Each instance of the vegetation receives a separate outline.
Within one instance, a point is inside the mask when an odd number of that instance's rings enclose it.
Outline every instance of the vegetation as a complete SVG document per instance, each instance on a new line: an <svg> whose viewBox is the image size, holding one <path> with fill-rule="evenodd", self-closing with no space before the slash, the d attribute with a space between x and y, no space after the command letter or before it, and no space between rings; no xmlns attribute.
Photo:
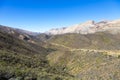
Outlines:
<svg viewBox="0 0 120 80"><path fill-rule="evenodd" d="M37 44L33 44L23 40L18 39L16 36L8 34L4 32L0 31L0 80L64 80L62 79L67 80L74 78L72 76L64 70L63 69L61 66L50 66L49 63L46 58L46 55L54 50L50 48L43 48L41 45Z"/></svg>
<svg viewBox="0 0 120 80"><path fill-rule="evenodd" d="M48 55L47 57L49 62L50 62L50 64L54 66L55 65L63 66L67 67L64 69L67 70L70 74L75 76L77 79L75 80L119 80L120 78L120 66L119 68L120 64L120 59L118 57L114 57L110 55L108 55L104 53L97 52L91 51L84 51L80 50L82 51L78 51L70 52L69 51L63 52L58 52L58 51Z"/></svg>
<svg viewBox="0 0 120 80"><path fill-rule="evenodd" d="M59 77L59 80L62 80L63 78L65 79L72 78L72 76L68 74L65 70L62 69L64 68L57 66L53 66L51 67L48 62L48 61L44 59L43 61L41 58L42 57L37 54L33 55L34 56L29 55L25 55L18 53L11 52L7 52L2 50L0 50L0 77L1 75L0 79L5 78L6 78L6 80L13 78L19 78L23 80L45 80L43 79L48 80L56 80L56 78L58 79Z"/></svg>
<svg viewBox="0 0 120 80"><path fill-rule="evenodd" d="M43 34L36 36L32 36L26 35L28 36L35 42L33 43L32 43L28 41L30 39L19 39L19 35L24 35L16 32L13 34L9 34L9 32L5 32L0 29L0 80L120 80L120 56L119 52L116 51L120 48L120 37L117 36L119 35L113 35L106 33L99 33L86 35L76 34L69 34L52 36L48 36L44 34ZM105 50L111 50L111 52L107 51L109 52L104 51ZM112 56L115 54L117 54L117 56ZM114 51L114 54L113 53L112 51ZM104 50L103 51L99 51L102 50ZM46 42L41 42L44 41Z"/></svg>
<svg viewBox="0 0 120 80"><path fill-rule="evenodd" d="M115 35L105 32L97 32L99 33L89 34L84 35L86 34L72 34L56 35L54 36L47 40L49 41L47 42L54 43L62 45L73 48L77 48L80 49L78 48L87 49L94 49L109 50L119 50L120 48L120 38L119 36L118 38L119 34L115 34Z"/></svg>
<svg viewBox="0 0 120 80"><path fill-rule="evenodd" d="M27 42L19 39L13 35L8 34L4 32L0 31L0 48L4 50L8 50L20 53L29 54L38 54L38 53L42 55L43 53L47 53L45 48L42 47L38 45L30 43Z"/></svg>

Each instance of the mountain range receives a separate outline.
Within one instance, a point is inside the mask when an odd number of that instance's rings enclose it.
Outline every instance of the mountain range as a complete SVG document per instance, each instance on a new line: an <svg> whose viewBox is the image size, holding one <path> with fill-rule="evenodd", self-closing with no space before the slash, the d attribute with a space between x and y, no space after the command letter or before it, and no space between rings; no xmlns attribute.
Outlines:
<svg viewBox="0 0 120 80"><path fill-rule="evenodd" d="M112 21L101 21L96 23L95 21L89 21L79 24L74 25L69 27L66 27L58 29L51 29L51 30L46 32L46 34L56 35L61 34L70 33L74 33L87 34L91 34L96 32L100 32L107 31L113 34L119 33L120 27L119 28L120 24L120 20L114 20Z"/></svg>
<svg viewBox="0 0 120 80"><path fill-rule="evenodd" d="M102 21L98 22L92 21L87 21L87 22L71 26L58 29L53 29L48 31L44 33L38 33L10 27L6 26L0 25L0 80L120 80L120 20L115 20L111 21Z"/></svg>

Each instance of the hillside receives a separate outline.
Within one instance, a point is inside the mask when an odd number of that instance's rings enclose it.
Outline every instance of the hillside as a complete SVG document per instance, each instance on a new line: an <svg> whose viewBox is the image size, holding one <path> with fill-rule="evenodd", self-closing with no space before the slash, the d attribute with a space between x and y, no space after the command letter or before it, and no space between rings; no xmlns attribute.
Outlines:
<svg viewBox="0 0 120 80"><path fill-rule="evenodd" d="M95 49L110 50L120 50L120 34L112 34L105 32L96 32L98 33L90 34L70 34L56 35L52 37L48 40L48 42L53 43L59 44L62 45L73 48L77 48L78 49L80 48L85 49L83 48L88 49Z"/></svg>
<svg viewBox="0 0 120 80"><path fill-rule="evenodd" d="M3 50L7 50L16 52L20 53L29 54L41 54L46 53L46 52L45 48L42 47L38 45L30 43L26 41L22 40L18 38L13 35L8 34L0 30L0 48Z"/></svg>
<svg viewBox="0 0 120 80"><path fill-rule="evenodd" d="M73 80L73 76L71 76L71 75L66 72L68 71L63 70L63 67L57 66L50 66L48 61L44 58L45 59L41 59L41 55L37 54L31 55L24 55L21 53L10 52L9 50L9 52L5 50L0 50L0 80L71 80L69 79Z"/></svg>
<svg viewBox="0 0 120 80"><path fill-rule="evenodd" d="M32 43L25 39L20 39L18 36L22 34L16 32L13 34L6 32L2 29L0 29L0 80L49 80L68 79L72 79L73 77L69 74L66 71L62 70L62 67L56 66L54 67L53 65L52 68L49 64L48 60L46 58L47 55L53 51L50 47L48 48L44 48L41 44L40 42L37 42L38 40L30 38L32 39L30 40L34 40L35 43Z"/></svg>
<svg viewBox="0 0 120 80"><path fill-rule="evenodd" d="M69 33L57 35L48 35L44 33L42 34L37 34L31 35L31 31L30 33L20 29L14 29L9 27L3 26L1 26L0 29L0 80L119 80L120 78L120 49L120 33L116 33L114 34L108 31L105 31L87 34L75 33Z"/></svg>
<svg viewBox="0 0 120 80"><path fill-rule="evenodd" d="M21 34L25 34L33 36L35 36L40 33L34 32L33 32L21 29L9 27L7 26L0 25L0 28L1 30L10 34L18 33Z"/></svg>
<svg viewBox="0 0 120 80"><path fill-rule="evenodd" d="M66 67L65 70L67 70L70 74L74 75L76 79L74 80L119 80L120 78L120 58L118 57L114 57L110 55L108 55L104 52L97 52L91 51L87 50L89 51L85 51L79 50L81 51L77 51L69 52L71 51L61 52L57 51L53 53L48 55L47 57L51 65L62 66Z"/></svg>

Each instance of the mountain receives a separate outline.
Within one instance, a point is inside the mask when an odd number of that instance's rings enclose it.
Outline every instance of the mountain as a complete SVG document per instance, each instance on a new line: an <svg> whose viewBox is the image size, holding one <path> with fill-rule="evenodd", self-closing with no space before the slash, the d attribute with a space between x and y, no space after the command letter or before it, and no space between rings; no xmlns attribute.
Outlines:
<svg viewBox="0 0 120 80"><path fill-rule="evenodd" d="M61 45L72 48L77 48L77 49L81 48L86 49L94 49L111 50L120 50L120 45L119 47L120 43L120 20L115 20L111 21L103 21L96 23L93 21L88 21L84 23L72 26L73 27L69 27L60 29L54 29L50 31L49 30L47 34L51 36L48 40L47 38L47 42L55 44Z"/></svg>
<svg viewBox="0 0 120 80"><path fill-rule="evenodd" d="M97 22L97 23L94 21L89 21L79 24L78 24L68 27L57 29L51 29L51 30L46 32L46 34L56 35L60 34L73 33L87 34L91 33L90 34L92 33L99 32L107 31L113 34L118 33L120 33L119 31L120 29L120 20L114 20L112 21L105 21Z"/></svg>
<svg viewBox="0 0 120 80"><path fill-rule="evenodd" d="M98 22L90 21L70 27L59 29L52 30L51 32L43 33L38 33L30 32L25 30L17 29L1 25L0 28L0 80L120 80L120 31L119 33L120 25L120 20L115 20L113 21L104 21Z"/></svg>
<svg viewBox="0 0 120 80"><path fill-rule="evenodd" d="M33 41L35 40L30 37L26 35L20 34L20 33L15 31L14 29L6 27L0 27L1 28L0 31L0 49L3 50L7 50L19 53L28 54L41 54L45 55L45 53L47 53L46 49L44 48L40 45L35 44L38 42Z"/></svg>
<svg viewBox="0 0 120 80"><path fill-rule="evenodd" d="M49 47L48 48L43 46L44 43L36 37L36 35L32 36L26 33L20 32L12 28L4 26L1 26L0 29L0 80L54 80L63 79L67 79L74 78L66 71L64 71L62 67L58 66L50 66L48 60L47 61L46 56L52 52L56 50L52 49Z"/></svg>
<svg viewBox="0 0 120 80"><path fill-rule="evenodd" d="M22 40L25 40L31 43L36 43L33 41L37 38L36 37L39 33L27 31L25 30L13 28L6 26L0 25L0 29L1 31L9 34L14 36L15 37L16 37Z"/></svg>
<svg viewBox="0 0 120 80"><path fill-rule="evenodd" d="M20 33L27 34L33 36L35 36L41 33L33 32L29 31L20 29L15 28L14 30L15 30Z"/></svg>
<svg viewBox="0 0 120 80"><path fill-rule="evenodd" d="M12 28L7 26L0 25L0 29L10 34L14 34L16 32L20 34L25 34L29 35L34 36L40 33L34 32L29 31L16 28Z"/></svg>

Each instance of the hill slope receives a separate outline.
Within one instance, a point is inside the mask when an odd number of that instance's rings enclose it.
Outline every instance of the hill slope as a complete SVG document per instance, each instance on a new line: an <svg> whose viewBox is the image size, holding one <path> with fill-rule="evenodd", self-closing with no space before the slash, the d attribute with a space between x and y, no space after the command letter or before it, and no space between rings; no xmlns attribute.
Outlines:
<svg viewBox="0 0 120 80"><path fill-rule="evenodd" d="M43 54L41 53L46 53L46 52L45 48L42 47L38 45L27 42L19 39L13 35L8 34L4 32L3 33L0 29L0 48L3 50L8 50L20 53L29 54L39 54L37 53L41 54L39 53Z"/></svg>
<svg viewBox="0 0 120 80"><path fill-rule="evenodd" d="M4 26L0 27L0 80L119 80L120 78L120 33L114 33L116 34L111 33L108 31L98 32L91 34L81 34L71 33L59 35L49 35L43 34L35 35L31 35L23 31L15 30L11 28ZM113 29L113 24L112 27Z"/></svg>
<svg viewBox="0 0 120 80"><path fill-rule="evenodd" d="M14 34L12 34L3 30L4 29L0 29L0 80L49 80L68 79L72 79L73 77L66 72L67 71L61 70L64 68L57 66L50 66L48 60L47 61L46 57L52 50L50 48L46 48L42 47L42 46L36 39L32 39L32 37L29 38L35 42L36 43L32 43L25 39L21 39L20 40L19 35L24 35L19 33L15 31Z"/></svg>
<svg viewBox="0 0 120 80"><path fill-rule="evenodd" d="M62 66L63 66L65 70L67 70L70 74L74 75L76 79L74 80L119 80L120 78L120 61L119 57L114 57L103 52L86 51L79 50L81 51L72 51L74 52L67 51L65 52L57 51L53 53L48 55L47 57L51 65Z"/></svg>
<svg viewBox="0 0 120 80"><path fill-rule="evenodd" d="M56 35L52 37L48 40L49 41L47 42L54 43L62 45L73 48L78 48L78 49L80 48L85 49L83 48L88 49L96 49L111 50L120 50L120 34L112 34L105 32L97 32L99 33L89 34L70 34Z"/></svg>

